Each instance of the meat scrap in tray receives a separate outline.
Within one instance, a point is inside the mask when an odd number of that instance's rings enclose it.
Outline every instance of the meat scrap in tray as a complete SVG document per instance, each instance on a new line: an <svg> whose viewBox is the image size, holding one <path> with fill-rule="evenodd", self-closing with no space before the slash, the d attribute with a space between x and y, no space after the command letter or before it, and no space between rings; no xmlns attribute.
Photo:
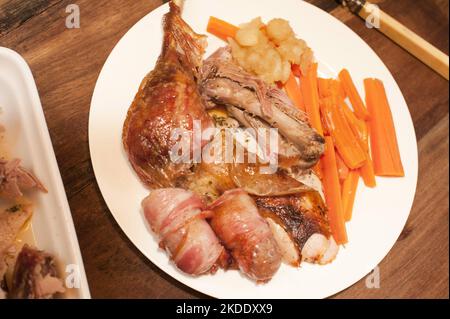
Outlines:
<svg viewBox="0 0 450 319"><path fill-rule="evenodd" d="M26 233L31 232L30 225L33 212L33 204L26 198L26 194L35 189L46 193L47 190L37 177L21 165L21 160L17 159L9 160L0 157L0 205L7 208L0 211L0 299L6 298L23 299L47 299L61 296L65 291L62 281L58 273L57 264L55 257L45 252L31 247L35 244L33 239L27 238Z"/></svg>

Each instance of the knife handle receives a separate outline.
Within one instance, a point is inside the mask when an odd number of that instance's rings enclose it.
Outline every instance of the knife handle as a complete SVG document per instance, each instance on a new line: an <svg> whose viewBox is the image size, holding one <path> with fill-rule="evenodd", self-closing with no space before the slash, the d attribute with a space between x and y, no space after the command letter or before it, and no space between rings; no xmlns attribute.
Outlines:
<svg viewBox="0 0 450 319"><path fill-rule="evenodd" d="M444 53L386 13L378 9L380 25L379 31L383 33L395 42L413 55L438 73L446 79L449 80L449 57ZM367 21L368 17L375 12L373 4L365 2L356 13L361 17Z"/></svg>

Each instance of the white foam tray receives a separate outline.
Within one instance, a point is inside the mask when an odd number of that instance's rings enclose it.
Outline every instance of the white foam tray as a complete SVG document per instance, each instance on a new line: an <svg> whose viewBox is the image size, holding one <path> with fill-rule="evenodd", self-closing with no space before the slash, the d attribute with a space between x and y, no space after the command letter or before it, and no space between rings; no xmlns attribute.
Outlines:
<svg viewBox="0 0 450 319"><path fill-rule="evenodd" d="M6 129L6 143L9 156L23 159L23 165L34 172L48 189L49 193L34 192L32 199L35 205L35 210L32 221L32 226L37 247L53 254L65 265L71 265L71 269L62 266L62 272L65 277L72 274L78 273L79 288L70 289L69 298L91 298L77 238L70 210L46 123L36 86L31 71L24 59L17 53L9 49L0 47L0 122ZM64 273L67 269L71 272Z"/></svg>

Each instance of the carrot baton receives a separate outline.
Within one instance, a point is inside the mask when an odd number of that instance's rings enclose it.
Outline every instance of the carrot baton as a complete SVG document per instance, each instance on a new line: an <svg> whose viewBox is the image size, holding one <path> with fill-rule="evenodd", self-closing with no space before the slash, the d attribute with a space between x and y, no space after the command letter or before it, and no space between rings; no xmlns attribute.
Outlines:
<svg viewBox="0 0 450 319"><path fill-rule="evenodd" d="M375 82L380 98L381 108L384 112L383 113L387 123L385 127L387 133L390 138L389 143L391 154L396 171L395 175L402 177L406 176L405 175L400 153L396 131L394 122L390 106L388 100L384 85L380 80L376 80Z"/></svg>
<svg viewBox="0 0 450 319"><path fill-rule="evenodd" d="M322 159L323 183L326 201L328 208L328 215L331 231L337 244L346 244L348 240L345 224L345 221L342 203L340 182L336 165L336 155L333 141L330 136L325 137L326 143L326 148L325 153Z"/></svg>
<svg viewBox="0 0 450 319"><path fill-rule="evenodd" d="M368 111L364 105L364 103L356 88L348 70L344 69L339 73L339 78L346 94L348 96L353 107L356 115L359 119L368 120L370 115Z"/></svg>
<svg viewBox="0 0 450 319"><path fill-rule="evenodd" d="M358 169L364 165L367 158L363 149L358 141L360 139L353 132L342 110L338 105L339 103L335 95L324 99L320 105L323 119L326 123L335 144L347 167L351 169Z"/></svg>
<svg viewBox="0 0 450 319"><path fill-rule="evenodd" d="M330 97L333 94L332 89L332 81L334 80L330 79L318 78L318 85L319 97L322 98Z"/></svg>
<svg viewBox="0 0 450 319"><path fill-rule="evenodd" d="M362 122L360 128L359 126L360 133L362 137L361 142L364 144L362 145L366 152L367 160L364 166L360 168L360 174L366 186L371 188L375 188L377 184L376 182L376 178L373 161L370 153L369 142L369 136L367 124L364 122Z"/></svg>
<svg viewBox="0 0 450 319"><path fill-rule="evenodd" d="M285 84L285 89L287 94L297 107L302 110L305 111L304 99L303 98L301 88L297 80L292 72L288 80Z"/></svg>
<svg viewBox="0 0 450 319"><path fill-rule="evenodd" d="M370 154L369 145L369 136L367 124L363 121L357 119L354 113L350 109L347 104L343 101L341 105L345 115L353 132L358 138L360 145L365 152L366 158L366 163L360 169L360 173L366 186L372 188L376 187L376 181L372 158L371 158Z"/></svg>
<svg viewBox="0 0 450 319"><path fill-rule="evenodd" d="M373 162L369 159L366 164L362 167L360 169L360 174L363 180L365 185L370 188L375 188L377 184L376 181L376 177L374 169Z"/></svg>
<svg viewBox="0 0 450 319"><path fill-rule="evenodd" d="M317 74L318 64L314 63L309 69L307 73L301 76L300 84L304 102L305 110L308 116L311 125L320 135L324 136L324 131L322 126L322 122L320 114L319 97L317 79ZM322 178L322 172L321 163L320 161L314 169L314 170L319 177Z"/></svg>
<svg viewBox="0 0 450 319"><path fill-rule="evenodd" d="M346 165L344 161L338 152L336 152L336 163L338 171L339 178L341 182L345 181L348 177L350 171L348 167Z"/></svg>
<svg viewBox="0 0 450 319"><path fill-rule="evenodd" d="M343 184L342 191L342 201L344 213L345 221L348 222L352 219L354 203L358 186L359 180L359 176L358 171L351 171L346 179Z"/></svg>
<svg viewBox="0 0 450 319"><path fill-rule="evenodd" d="M319 78L318 81L319 96L322 98L328 97L334 94L342 100L345 100L347 97L343 87L339 81L334 79L329 79Z"/></svg>
<svg viewBox="0 0 450 319"><path fill-rule="evenodd" d="M210 17L207 28L207 31L225 41L228 41L228 38L235 38L236 34L239 30L239 28L227 22L222 20L215 17Z"/></svg>
<svg viewBox="0 0 450 319"><path fill-rule="evenodd" d="M323 130L320 117L319 96L317 80L317 72L318 66L315 62L310 68L306 75L301 77L301 88L304 100L305 108L307 114L308 114L311 125L319 134L323 136Z"/></svg>
<svg viewBox="0 0 450 319"><path fill-rule="evenodd" d="M363 166L368 157L367 152L364 148L363 144L360 140L359 131L354 127L345 114L345 111L349 111L353 114L345 104L341 91L341 87L339 81L332 79L323 79L319 78L318 81L319 96L322 98L320 106L324 125L329 133L333 138L335 144L347 168L356 169ZM353 120L358 121L355 116Z"/></svg>
<svg viewBox="0 0 450 319"><path fill-rule="evenodd" d="M380 80L374 79L366 79L364 82L366 93L366 102L372 119L369 121L371 146L375 174L378 176L393 177L404 177L405 175L399 149L395 127L391 111L383 84Z"/></svg>
<svg viewBox="0 0 450 319"><path fill-rule="evenodd" d="M339 93L342 99L343 100L345 101L348 96L341 82L336 80L338 88Z"/></svg>

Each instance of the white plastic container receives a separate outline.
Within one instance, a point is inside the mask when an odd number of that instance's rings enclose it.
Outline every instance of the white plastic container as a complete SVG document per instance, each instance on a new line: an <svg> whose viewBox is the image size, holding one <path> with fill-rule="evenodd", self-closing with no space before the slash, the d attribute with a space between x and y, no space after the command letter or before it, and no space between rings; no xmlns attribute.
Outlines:
<svg viewBox="0 0 450 319"><path fill-rule="evenodd" d="M32 171L43 183L49 191L47 195L41 192L33 192L31 199L36 207L31 223L37 248L47 251L55 255L62 265L62 274L69 286L67 298L91 298L77 238L70 210L46 123L36 86L31 72L25 60L17 53L9 49L0 47L0 124L6 129L5 142L6 148L1 152L6 152L8 157L22 159L23 166Z"/></svg>

